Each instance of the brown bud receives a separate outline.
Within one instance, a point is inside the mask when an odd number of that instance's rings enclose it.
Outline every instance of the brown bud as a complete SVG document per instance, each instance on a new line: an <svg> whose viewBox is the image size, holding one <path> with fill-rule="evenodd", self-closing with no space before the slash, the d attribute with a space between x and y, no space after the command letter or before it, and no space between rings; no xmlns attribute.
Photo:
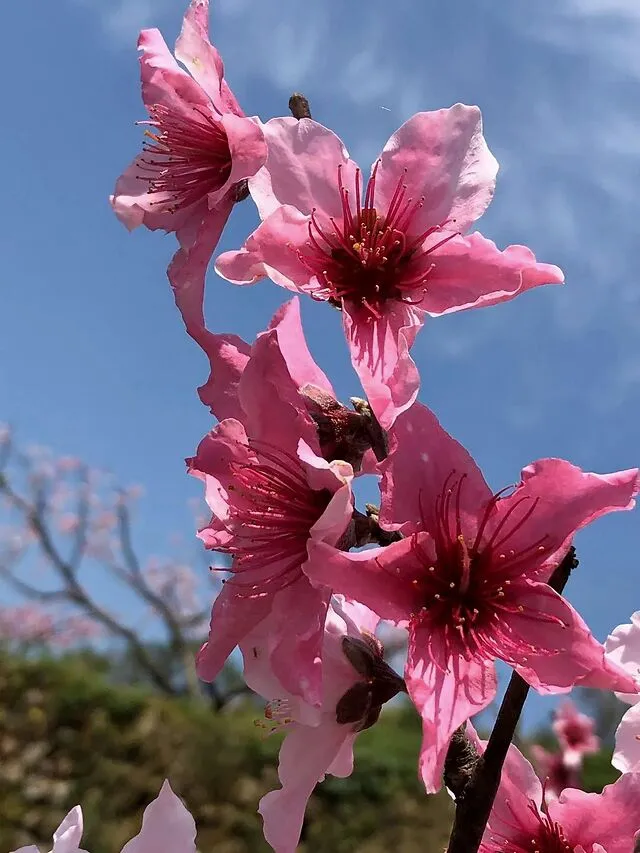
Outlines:
<svg viewBox="0 0 640 853"><path fill-rule="evenodd" d="M341 697L336 707L336 719L339 724L352 725L354 731L358 732L370 727L378 720L382 705L400 692L406 692L405 682L383 659L383 646L377 638L365 635L363 639L344 637L342 643L343 653L354 669L363 679L357 682Z"/></svg>

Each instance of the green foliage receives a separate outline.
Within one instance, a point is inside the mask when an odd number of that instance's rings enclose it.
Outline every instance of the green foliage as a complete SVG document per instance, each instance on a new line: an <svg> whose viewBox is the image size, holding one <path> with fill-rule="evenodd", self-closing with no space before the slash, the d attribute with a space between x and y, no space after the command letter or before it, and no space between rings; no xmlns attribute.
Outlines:
<svg viewBox="0 0 640 853"><path fill-rule="evenodd" d="M111 685L90 659L30 660L0 655L0 849L9 850L34 842L49 850L51 834L68 809L80 801L85 817L84 847L93 853L118 853L124 842L138 831L142 809L157 793L165 775L190 807L198 826L198 845L202 853L258 853L269 849L262 839L257 804L262 794L275 786L279 736L265 738L252 722L256 711L249 707L215 715L207 705L163 698L146 690ZM402 709L387 711L379 723L359 738L355 773L345 781L328 777L311 800L300 850L311 853L381 853L392 847L406 852L444 849L451 820L451 803L446 795L426 798L415 771L420 735L414 712Z"/></svg>

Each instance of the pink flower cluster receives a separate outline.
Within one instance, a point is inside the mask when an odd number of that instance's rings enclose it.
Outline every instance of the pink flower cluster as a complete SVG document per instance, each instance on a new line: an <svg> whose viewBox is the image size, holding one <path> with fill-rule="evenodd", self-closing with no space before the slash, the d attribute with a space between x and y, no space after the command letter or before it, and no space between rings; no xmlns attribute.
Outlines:
<svg viewBox="0 0 640 853"><path fill-rule="evenodd" d="M540 775L545 781L545 793L547 800L558 797L566 787L581 788L581 774L584 755L598 753L600 746L600 740L595 734L595 721L585 714L580 712L570 700L566 700L556 709L552 728L558 741L559 751L551 752L538 745L532 746L531 752Z"/></svg>
<svg viewBox="0 0 640 853"><path fill-rule="evenodd" d="M423 738L418 767L427 792L439 790L452 733L491 703L497 691L495 661L504 661L539 693L567 693L575 684L637 694L636 682L616 655L608 656L575 609L547 584L580 529L606 513L633 508L640 481L637 468L606 474L589 473L562 459L544 458L523 467L516 484L497 491L488 485L474 460L417 398L421 378L410 351L426 318L506 301L537 286L564 282L560 268L537 261L530 249L515 244L503 250L471 228L492 200L498 166L484 139L479 108L460 104L412 116L388 140L366 176L334 132L310 118L247 118L228 87L219 54L208 39L208 0L191 0L176 47L177 64L156 29L140 35L143 99L149 115L143 152L118 181L111 203L123 224L175 232L180 246L167 272L186 328L207 354L212 374L198 392L217 421L187 462L189 473L202 481L211 519L198 533L206 548L231 557L229 576L213 605L209 636L198 655L199 676L213 681L237 646L243 654L245 681L268 701L265 725L286 733L280 754L279 787L260 801L266 839L278 853L292 853L298 844L307 798L326 772L345 777L352 771L354 738L377 721L383 704L405 690L422 718ZM604 827L614 814L625 839L640 820L622 810L640 784L635 776L605 790L599 799L572 791L547 807L529 766L513 752L502 783L515 793L499 795L483 850L625 851ZM231 209L250 194L261 220L242 248L217 257L216 272L237 285L267 277L293 294L252 343L207 329L203 306L206 270ZM308 352L301 323L299 297L305 295L339 310L351 360L368 402L350 410L338 401L331 384ZM407 632L408 654L403 678L386 665L375 629L382 620ZM379 475L380 511L365 516L354 509L354 479L372 474ZM596 746L575 743L575 719L566 713L556 721L568 761Z"/></svg>

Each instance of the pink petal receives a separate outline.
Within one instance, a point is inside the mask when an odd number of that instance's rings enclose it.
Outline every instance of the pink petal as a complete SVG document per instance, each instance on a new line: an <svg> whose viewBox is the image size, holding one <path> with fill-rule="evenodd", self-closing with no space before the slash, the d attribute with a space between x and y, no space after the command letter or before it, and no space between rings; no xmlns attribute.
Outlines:
<svg viewBox="0 0 640 853"><path fill-rule="evenodd" d="M450 487L462 476L466 477L460 492L460 513L469 536L477 525L477 519L492 494L479 469L468 452L444 430L433 413L420 403L416 403L395 422L392 434L392 449L388 458L380 467L383 473L381 485L382 500L380 520L384 527L391 529L399 528L406 533L424 527L433 530L436 522L433 516L436 498L444 494L445 487Z"/></svg>
<svg viewBox="0 0 640 853"><path fill-rule="evenodd" d="M449 659L445 658L445 648L438 633L425 619L410 635L407 664L405 674L408 692L422 719L423 736L420 760L420 771L427 793L435 793L441 786L441 777L451 736L460 725L489 705L496 693L497 683L493 662L466 660L460 655Z"/></svg>
<svg viewBox="0 0 640 853"><path fill-rule="evenodd" d="M167 272L174 294L175 301L183 319L187 331L206 351L210 334L205 327L203 312L205 280L208 264L222 233L234 203L232 194L228 194L219 204L216 209L209 210L205 200L193 210L194 218L177 231L177 236L181 246L172 259Z"/></svg>
<svg viewBox="0 0 640 853"><path fill-rule="evenodd" d="M572 789L565 789L557 800L549 804L548 808L551 819L560 823L567 838L572 845L580 845L586 850L591 851L593 844L599 843L609 853L628 853L632 848L635 834L640 828L640 813L637 806L640 801L640 774L629 774L621 777L614 783L605 787L600 795Z"/></svg>
<svg viewBox="0 0 640 853"><path fill-rule="evenodd" d="M307 478L310 487L316 490L321 490L325 489L335 494L345 485L349 486L353 478L353 470L350 464L339 460L329 462L319 455L301 438L298 444L297 454ZM315 529L319 532L326 527L325 523Z"/></svg>
<svg viewBox="0 0 640 853"><path fill-rule="evenodd" d="M241 423L233 419L226 419L220 423L202 439L198 446L195 456L187 460L188 473L205 481L205 496L210 509L220 518L225 519L228 515L228 496L227 491L229 472L232 463L246 463L254 458L253 452L249 449L247 436Z"/></svg>
<svg viewBox="0 0 640 853"><path fill-rule="evenodd" d="M282 305L275 314L268 328L276 330L277 334L279 347L287 366L288 372L299 389L306 385L311 385L324 391L330 395L336 396L329 380L314 360L307 346L302 326L299 299L296 296Z"/></svg>
<svg viewBox="0 0 640 853"><path fill-rule="evenodd" d="M343 306L343 324L350 350L352 364L359 377L368 400L382 427L389 430L396 418L413 404L418 394L420 379L416 366L408 353L423 322L422 311L397 301L390 301L380 319L374 318L360 307L347 304Z"/></svg>
<svg viewBox="0 0 640 853"><path fill-rule="evenodd" d="M203 681L214 681L223 668L230 654L260 622L268 616L273 604L273 596L253 597L239 597L234 590L232 583L226 582L213 605L208 639L196 655L196 665L198 676Z"/></svg>
<svg viewBox="0 0 640 853"><path fill-rule="evenodd" d="M605 643L607 657L620 666L640 684L640 610L632 614L631 623L617 626L608 637ZM640 694L618 694L618 698L630 705L640 701Z"/></svg>
<svg viewBox="0 0 640 853"><path fill-rule="evenodd" d="M531 806L532 803L540 810L542 803L542 785L533 768L513 743L509 748L502 771L499 789L493 804L488 826L483 839L483 844L488 844L494 834L516 841L522 834L526 837L535 838L539 830L539 820Z"/></svg>
<svg viewBox="0 0 640 853"><path fill-rule="evenodd" d="M612 511L630 509L636 504L633 499L640 487L640 480L637 469L602 475L585 472L562 459L541 459L524 468L521 474L521 482L511 495L500 500L487 531L487 535L509 515L509 520L499 536L507 538L504 547L519 552L539 541L545 552L532 552L531 560L518 562L518 572L538 570L542 563L540 553L544 554L544 571L540 578L545 580L564 555L576 531L600 516ZM526 522L520 523L526 515Z"/></svg>
<svg viewBox="0 0 640 853"><path fill-rule="evenodd" d="M635 772L640 772L640 702L629 709L624 715L616 731L615 740L615 750L612 761L613 766L624 773Z"/></svg>
<svg viewBox="0 0 640 853"><path fill-rule="evenodd" d="M209 110L209 98L201 88L177 63L168 48L159 30L155 29L148 29L141 32L138 41L138 48L141 52L140 58L142 90L142 99L147 108L158 103L190 119L193 106L199 106Z"/></svg>
<svg viewBox="0 0 640 853"><path fill-rule="evenodd" d="M315 209L322 218L342 217L342 203L338 188L338 167L341 167L344 186L350 188L354 186L357 164L350 160L345 146L335 133L312 119L297 120L293 118L286 117L272 119L262 126L268 146L268 156L265 168L249 181L250 190L263 221L281 205L290 205L298 209L301 213L310 215Z"/></svg>
<svg viewBox="0 0 640 853"><path fill-rule="evenodd" d="M143 224L150 230L163 230L167 232L176 232L182 228L195 231L205 214L205 203L174 212L164 209L159 202L165 200L162 193L149 193L149 182L140 176L146 174L143 159L146 154L140 154L117 180L114 192L109 201L118 219L131 231Z"/></svg>
<svg viewBox="0 0 640 853"><path fill-rule="evenodd" d="M180 799L173 792L167 780L165 780L157 798L150 803L144 811L140 833L126 843L121 853L156 853L163 850L172 851L172 853L196 853L196 826L193 818Z"/></svg>
<svg viewBox="0 0 640 853"><path fill-rule="evenodd" d="M634 681L619 667L605 658L604 647L595 639L582 619L567 601L545 584L522 580L511 583L511 597L519 603L519 611L503 618L508 622L513 642L522 643L521 656L517 655L515 660L522 661L514 667L524 679L541 693L562 692L577 684L605 689L633 691Z"/></svg>
<svg viewBox="0 0 640 853"><path fill-rule="evenodd" d="M334 714L328 716L318 727L291 726L281 747L278 773L282 787L265 795L260 802L259 811L264 820L264 837L277 853L295 853L302 827L307 802L316 784L322 781L327 770L341 754L345 740L351 735L349 727L337 725Z"/></svg>
<svg viewBox="0 0 640 853"><path fill-rule="evenodd" d="M309 559L303 568L306 575L315 583L322 584L350 598L362 603L381 618L396 622L406 621L418 609L421 603L412 583L420 567L412 551L411 539L405 539L384 548L377 548L356 552L343 552L324 543L312 543L309 547Z"/></svg>
<svg viewBox="0 0 640 853"><path fill-rule="evenodd" d="M358 601L339 595L334 595L332 599L332 608L333 612L339 615L344 621L348 636L360 638L364 632L374 636L380 621L380 619L377 614Z"/></svg>
<svg viewBox="0 0 640 853"><path fill-rule="evenodd" d="M270 662L275 676L283 686L286 692L301 697L311 705L319 706L322 698L322 661L321 656L325 618L331 593L330 589L318 589L312 586L304 576L274 597L272 611L268 621L272 628L272 641L274 646L270 654Z"/></svg>
<svg viewBox="0 0 640 853"><path fill-rule="evenodd" d="M410 196L416 201L422 197L425 203L412 220L412 229L419 234L448 220L452 230L464 233L484 212L493 195L498 164L488 148L483 136L480 110L476 107L457 104L450 108L416 114L399 128L388 141L381 155L376 185L376 204L383 210L387 209L399 182L406 184Z"/></svg>
<svg viewBox="0 0 640 853"><path fill-rule="evenodd" d="M251 177L264 165L267 155L267 148L262 131L258 123L252 119L227 112L220 117L220 121L226 133L231 160L231 169L226 182L219 190L209 193L208 199L210 208L215 207L224 196L241 181Z"/></svg>
<svg viewBox="0 0 640 853"><path fill-rule="evenodd" d="M79 804L69 811L53 835L53 847L51 853L78 853L83 831L83 814Z"/></svg>
<svg viewBox="0 0 640 853"><path fill-rule="evenodd" d="M243 114L233 94L224 80L224 68L222 60L216 48L211 45L209 39L209 0L192 0L185 15L181 32L175 46L175 54L178 60L184 64L192 76L207 94L219 113L231 112L241 116Z"/></svg>
<svg viewBox="0 0 640 853"><path fill-rule="evenodd" d="M560 284L564 282L563 272L553 265L538 263L530 250L523 246L509 246L503 251L498 250L494 243L476 232L466 237L458 236L447 242L429 256L433 264L424 296L419 306L433 316L440 315L475 307L489 306L512 298L528 289L545 284Z"/></svg>
<svg viewBox="0 0 640 853"><path fill-rule="evenodd" d="M290 290L305 292L305 285L309 283L310 274L300 260L297 251L303 247L308 238L308 218L290 206L284 206L279 208L260 225L249 237L241 250L222 253L217 259L215 268L219 275L235 284L252 284L266 275L277 284Z"/></svg>
<svg viewBox="0 0 640 853"><path fill-rule="evenodd" d="M248 434L255 440L296 457L299 439L304 438L318 448L317 432L314 421L308 413L300 396L298 387L289 373L288 366L280 349L278 330L271 329L258 336L252 348L251 355L238 385L239 399L245 414L243 421Z"/></svg>
<svg viewBox="0 0 640 853"><path fill-rule="evenodd" d="M249 359L250 345L235 335L217 335L209 333L202 337L202 345L209 360L211 370L208 381L198 389L201 401L210 408L211 413L219 420L228 418L243 419L244 413L238 398L238 384Z"/></svg>
<svg viewBox="0 0 640 853"><path fill-rule="evenodd" d="M336 757L327 770L328 773L339 778L347 778L352 774L354 765L354 742L357 735L354 733L348 735Z"/></svg>

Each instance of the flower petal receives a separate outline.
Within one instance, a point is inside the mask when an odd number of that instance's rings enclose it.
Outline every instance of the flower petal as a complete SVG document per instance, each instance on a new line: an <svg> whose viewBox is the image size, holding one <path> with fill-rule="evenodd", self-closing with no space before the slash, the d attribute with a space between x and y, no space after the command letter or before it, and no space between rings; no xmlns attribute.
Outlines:
<svg viewBox="0 0 640 853"><path fill-rule="evenodd" d="M431 315L436 316L475 307L487 306L506 301L527 290L545 284L560 284L564 282L564 275L558 267L547 264L537 263L534 255L527 247L514 245L500 251L493 242L476 232L466 237L459 236L451 239L429 256L433 265L420 307Z"/></svg>
<svg viewBox="0 0 640 853"><path fill-rule="evenodd" d="M238 595L232 584L226 582L213 604L208 638L196 655L196 667L199 679L209 682L214 681L221 671L231 653L259 623L269 615L273 604L273 596L251 597Z"/></svg>
<svg viewBox="0 0 640 853"><path fill-rule="evenodd" d="M488 148L482 134L481 112L477 107L457 104L448 109L418 113L402 125L390 138L382 152L376 183L376 203L383 210L387 209L399 182L406 184L410 196L417 201L421 196L425 202L412 219L412 228L419 234L446 221L451 221L451 230L463 233L483 214L493 195L498 164Z"/></svg>
<svg viewBox="0 0 640 853"><path fill-rule="evenodd" d="M224 68L222 60L217 50L209 41L209 0L191 0L183 21L182 29L175 46L175 54L178 60L183 63L197 82L210 98L217 111L221 113L230 112L240 116L244 115L233 94L224 80Z"/></svg>
<svg viewBox="0 0 640 853"><path fill-rule="evenodd" d="M183 226L176 233L181 246L172 259L167 272L174 294L175 301L183 319L187 331L206 351L210 333L206 330L203 314L205 279L209 262L222 233L234 203L232 194L228 194L219 204L217 208L210 210L205 200L192 209L193 217Z"/></svg>
<svg viewBox="0 0 640 853"><path fill-rule="evenodd" d="M220 121L226 133L231 161L231 169L226 182L218 191L209 194L209 206L213 207L233 186L234 190L239 182L252 176L264 165L267 155L267 146L259 123L253 119L227 112L221 116Z"/></svg>
<svg viewBox="0 0 640 853"><path fill-rule="evenodd" d="M289 205L279 208L260 225L249 237L241 250L222 253L217 259L215 268L219 275L236 284L253 284L261 278L267 276L278 285L294 291L305 292L311 276L299 257L298 250L302 248L308 238L308 218Z"/></svg>
<svg viewBox="0 0 640 853"><path fill-rule="evenodd" d="M523 643L522 655L515 666L520 675L540 693L564 692L577 684L611 690L634 691L634 681L620 667L605 658L604 647L595 639L582 619L569 603L546 584L523 580L511 584L511 598L519 602L518 611L508 615L508 622L514 643Z"/></svg>
<svg viewBox="0 0 640 853"><path fill-rule="evenodd" d="M328 588L314 588L305 577L301 577L295 583L279 592L274 598L272 612L268 622L272 627L273 648L270 653L270 661L273 672L288 694L301 697L312 706L319 706L322 698L322 661L321 656L324 625L331 592Z"/></svg>
<svg viewBox="0 0 640 853"><path fill-rule="evenodd" d="M181 800L172 790L166 779L157 798L150 803L144 811L140 833L125 844L121 853L156 853L160 850L170 850L174 853L196 853L196 827L194 819Z"/></svg>
<svg viewBox="0 0 640 853"><path fill-rule="evenodd" d="M406 539L383 548L377 548L356 552L344 552L324 543L311 543L309 547L309 559L303 567L305 574L315 583L320 583L354 600L362 603L381 618L396 622L406 621L421 603L411 582L416 576L416 559L413 554L410 540Z"/></svg>
<svg viewBox="0 0 640 853"><path fill-rule="evenodd" d="M53 848L51 853L78 853L83 831L83 816L81 807L78 805L69 811L53 835Z"/></svg>
<svg viewBox="0 0 640 853"><path fill-rule="evenodd" d="M311 385L324 391L330 395L335 396L332 386L326 375L315 362L309 351L302 326L299 299L295 297L281 305L270 323L269 329L276 329L279 347L287 366L288 372L299 389L306 385Z"/></svg>
<svg viewBox="0 0 640 853"><path fill-rule="evenodd" d="M358 375L370 404L382 427L389 430L398 416L412 405L418 394L420 379L417 367L408 353L423 322L422 311L395 300L389 302L380 318L373 318L360 307L345 303L343 310L343 324L350 350L352 364Z"/></svg>
<svg viewBox="0 0 640 853"><path fill-rule="evenodd" d="M451 736L460 725L489 705L496 693L497 683L493 662L487 661L465 660L461 655L449 659L445 658L445 646L441 641L437 630L425 619L410 635L405 678L409 694L422 718L423 737L420 759L420 773L428 793L435 793L441 786L441 777Z"/></svg>
<svg viewBox="0 0 640 853"><path fill-rule="evenodd" d="M141 52L140 59L143 104L148 108L154 105L161 105L190 120L193 107L198 106L209 110L209 99L203 90L177 63L167 46L159 30L154 28L141 31L138 41L138 48Z"/></svg>
<svg viewBox="0 0 640 853"><path fill-rule="evenodd" d="M483 837L483 844L489 845L494 834L509 840L517 840L521 832L526 838L535 838L540 826L538 817L530 804L534 804L540 811L543 796L542 785L532 766L513 743L509 748L502 770L500 785L493 804L487 828Z"/></svg>
<svg viewBox="0 0 640 853"><path fill-rule="evenodd" d="M245 416L238 397L238 387L240 379L248 361L251 347L245 341L235 335L219 335L208 333L202 336L201 344L209 360L211 370L208 381L197 390L202 402L209 407L211 412L219 421L229 418L241 419Z"/></svg>
<svg viewBox="0 0 640 853"><path fill-rule="evenodd" d="M557 800L548 805L549 817L560 824L566 837L572 846L580 844L584 849L590 851L595 843L599 843L609 853L628 853L632 848L635 835L640 828L640 814L638 810L640 799L640 774L627 774L603 789L602 794L589 793L573 789L565 789Z"/></svg>
<svg viewBox="0 0 640 853"><path fill-rule="evenodd" d="M307 802L316 784L323 780L328 768L340 757L340 765L344 765L343 749L345 741L353 735L348 727L337 725L334 714L326 717L322 724L316 727L306 727L293 724L289 730L281 747L278 774L282 787L265 795L260 801L259 812L264 818L264 837L277 853L295 853L302 827Z"/></svg>
<svg viewBox="0 0 640 853"><path fill-rule="evenodd" d="M297 120L289 117L272 119L262 126L268 147L268 158L265 166L249 183L251 193L263 221L281 205L291 205L304 214L310 215L315 209L322 219L342 216L342 203L338 187L338 170L340 166L344 187L353 188L357 166L350 158L343 143L333 131L310 119Z"/></svg>
<svg viewBox="0 0 640 853"><path fill-rule="evenodd" d="M460 490L458 509L469 534L477 525L477 519L492 495L479 468L465 448L444 430L433 413L422 404L416 403L395 422L392 434L392 447L390 455L380 467L383 473L381 488L382 498L380 520L386 529L400 529L405 533L422 528L433 531L437 522L434 515L436 499L444 495L445 489L453 485L463 476L464 482Z"/></svg>
<svg viewBox="0 0 640 853"><path fill-rule="evenodd" d="M620 666L640 684L640 610L632 614L631 623L617 626L608 637L605 643L607 657ZM640 702L640 694L618 694L617 698L629 704Z"/></svg>
<svg viewBox="0 0 640 853"><path fill-rule="evenodd" d="M638 468L604 475L586 472L562 459L541 459L524 468L521 474L521 482L511 495L499 501L485 535L490 538L498 525L503 525L497 542L505 541L504 547L519 552L529 549L532 558L517 562L518 575L524 572L536 573L539 569L538 579L546 580L565 554L575 532L600 516L612 511L630 509L635 505L634 497L640 488ZM530 551L535 542L541 543L539 551Z"/></svg>
<svg viewBox="0 0 640 853"><path fill-rule="evenodd" d="M280 349L278 331L273 328L258 335L251 351L251 357L246 365L238 386L239 399L245 414L243 421L248 434L254 441L277 448L281 451L295 457L300 439L304 438L313 448L318 448L317 430L300 397L298 387L289 373L287 364Z"/></svg>
<svg viewBox="0 0 640 853"><path fill-rule="evenodd" d="M615 734L615 749L611 764L623 773L640 772L640 703L637 703L624 714Z"/></svg>

